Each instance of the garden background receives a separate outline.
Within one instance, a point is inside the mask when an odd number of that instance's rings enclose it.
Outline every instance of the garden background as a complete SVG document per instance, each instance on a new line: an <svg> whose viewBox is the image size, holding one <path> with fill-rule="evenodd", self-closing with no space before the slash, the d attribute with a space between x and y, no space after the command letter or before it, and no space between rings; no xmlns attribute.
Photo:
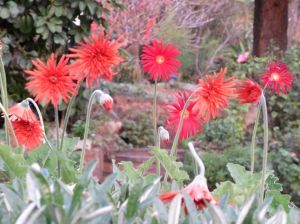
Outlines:
<svg viewBox="0 0 300 224"><path fill-rule="evenodd" d="M267 92L269 119L269 157L268 166L283 185L283 193L291 195L291 202L300 207L300 54L300 2L296 0L196 0L113 0L109 1L91 0L54 0L14 1L0 0L0 39L2 43L2 56L6 71L9 100L10 106L30 96L24 87L27 77L23 71L32 69L32 60L38 58L45 62L53 51L58 55L64 54L94 30L103 30L114 38L122 36L125 43L120 52L122 63L114 69L116 74L111 82L103 80L92 88L87 89L83 83L75 100L65 138L65 143L69 151L82 149L86 117L87 103L93 90L100 88L114 99L113 111L108 113L102 109L100 105L95 105L92 110L86 162L95 158L100 161L93 174L102 182L113 170L112 159L118 162L131 160L136 167L150 157L148 148L153 142L152 106L153 96L153 82L143 70L141 63L142 48L154 39L172 42L181 52L179 59L182 65L178 75L173 75L169 81L160 81L157 86L158 106L158 126L164 126L167 119L165 105L171 101L178 90L195 90L198 80L227 66L228 73L238 79L249 78L259 83L259 75L264 72L270 61L275 60L283 61L294 74L293 88L286 94L276 95ZM188 142L192 141L206 168L206 176L210 190L215 189L217 183L227 180L233 180L227 168L228 163L240 164L250 170L250 145L257 109L255 105L240 105L235 101L230 101L230 107L221 112L220 119L214 119L205 125L201 133L179 143L179 157L184 169L192 179L196 175L192 157L188 150ZM53 107L40 107L43 114L46 131L50 139L56 136ZM257 152L263 149L263 127L259 126L257 133ZM63 102L58 105L61 128L67 105ZM255 170L261 170L262 155L257 153L255 160ZM2 128L1 137L4 144L5 132ZM172 141L162 146L170 149ZM46 151L45 145L36 151ZM175 133L170 131L170 139L174 138ZM8 175L3 175L3 182L7 181Z"/></svg>

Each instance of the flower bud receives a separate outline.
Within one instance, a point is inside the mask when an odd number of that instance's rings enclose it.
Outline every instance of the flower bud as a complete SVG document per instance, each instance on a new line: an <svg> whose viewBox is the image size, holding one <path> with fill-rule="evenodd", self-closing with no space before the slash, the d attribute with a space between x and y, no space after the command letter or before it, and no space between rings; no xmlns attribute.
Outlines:
<svg viewBox="0 0 300 224"><path fill-rule="evenodd" d="M99 100L100 105L107 111L110 111L108 112L112 111L113 103L113 98L108 94L104 93L100 95Z"/></svg>
<svg viewBox="0 0 300 224"><path fill-rule="evenodd" d="M159 134L159 136L162 142L163 141L166 145L169 141L169 133L164 127L160 126L158 130Z"/></svg>

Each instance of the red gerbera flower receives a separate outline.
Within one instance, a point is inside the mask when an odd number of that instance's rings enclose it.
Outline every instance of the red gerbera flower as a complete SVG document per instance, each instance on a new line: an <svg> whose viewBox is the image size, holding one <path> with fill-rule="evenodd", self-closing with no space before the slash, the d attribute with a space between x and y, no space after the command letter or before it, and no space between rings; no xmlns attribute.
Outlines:
<svg viewBox="0 0 300 224"><path fill-rule="evenodd" d="M108 112L112 111L113 105L113 98L109 95L105 93L102 93L99 98L99 102L102 107L107 111L110 111Z"/></svg>
<svg viewBox="0 0 300 224"><path fill-rule="evenodd" d="M121 63L122 58L118 56L118 50L126 44L125 41L121 42L122 37L115 40L109 41L109 35L105 37L104 32L100 32L96 33L94 31L91 35L91 40L85 38L83 42L80 42L76 48L72 48L68 49L74 54L69 54L69 57L77 60L72 64L70 70L73 75L77 80L81 81L86 78L86 85L89 89L93 84L99 85L99 79L101 78L105 80L112 80L113 74L112 67Z"/></svg>
<svg viewBox="0 0 300 224"><path fill-rule="evenodd" d="M8 114L11 121L16 121L14 120L22 119L28 121L32 121L36 120L36 116L34 112L32 111L28 102L29 101L22 101L22 102L17 104L13 106L8 109Z"/></svg>
<svg viewBox="0 0 300 224"><path fill-rule="evenodd" d="M143 53L141 56L142 60L142 64L144 68L144 71L150 73L150 79L153 80L157 79L158 80L162 79L165 80L169 80L171 74L178 74L178 68L182 64L175 58L180 55L180 52L175 45L168 43L164 46L162 39L160 42L154 40L152 45L148 45L143 48Z"/></svg>
<svg viewBox="0 0 300 224"><path fill-rule="evenodd" d="M247 79L243 81L242 81L236 92L239 100L240 104L253 103L257 103L259 100L262 93L261 87L256 83L250 80L251 79Z"/></svg>
<svg viewBox="0 0 300 224"><path fill-rule="evenodd" d="M63 100L67 103L71 96L78 93L76 89L77 85L73 80L69 74L68 59L63 55L59 61L57 65L56 63L54 53L52 53L45 65L40 59L35 60L32 62L36 69L30 70L26 70L25 73L29 75L29 81L26 85L26 89L30 91L33 96L35 96L35 100L40 103L47 105L51 102L55 108L57 107L60 101Z"/></svg>
<svg viewBox="0 0 300 224"><path fill-rule="evenodd" d="M227 68L220 70L219 74L214 73L214 75L208 75L203 78L205 79L200 79L198 84L200 88L195 92L195 96L194 100L195 104L195 108L205 119L207 122L211 117L216 118L220 110L222 110L229 105L229 99L234 97L236 81L233 77L228 78L224 78L224 76L227 72Z"/></svg>
<svg viewBox="0 0 300 224"><path fill-rule="evenodd" d="M37 119L35 114L34 113L30 108L29 103L28 105L27 101L23 101L22 103L19 103L9 109L8 111L13 128L18 142L20 146L23 146L25 150L31 151L36 148L37 148L42 144L43 140L43 130L40 123Z"/></svg>
<svg viewBox="0 0 300 224"><path fill-rule="evenodd" d="M191 136L194 135L202 130L202 123L203 121L201 117L199 117L198 113L194 110L195 102L190 102L184 114L184 118L182 128L179 136L180 140L185 139L186 139ZM169 114L169 117L167 121L167 127L173 130L173 132L176 132L178 128L180 120L181 115L185 104L188 98L188 96L186 92L182 92L184 93L178 93L176 96L176 101L171 104L166 106L166 108Z"/></svg>
<svg viewBox="0 0 300 224"><path fill-rule="evenodd" d="M196 176L192 183L191 183L183 189L190 197L193 202L195 203L196 207L200 210L204 208L205 208L207 203L217 203L219 200L213 197L213 195L209 192L206 181L205 177L203 177L199 175L200 176ZM181 194L181 191L175 191L171 192L167 192L160 195L160 200L161 200L165 203L172 201L174 197L175 197L179 194ZM187 213L187 209L183 200L182 202L184 205L185 210Z"/></svg>
<svg viewBox="0 0 300 224"><path fill-rule="evenodd" d="M293 78L293 74L290 72L288 67L283 63L278 61L279 62L271 62L266 72L260 76L262 84L266 86L266 90L272 87L272 93L276 90L278 94L279 95L280 95L280 91L284 94L286 94L288 88L288 90L290 90L292 85Z"/></svg>

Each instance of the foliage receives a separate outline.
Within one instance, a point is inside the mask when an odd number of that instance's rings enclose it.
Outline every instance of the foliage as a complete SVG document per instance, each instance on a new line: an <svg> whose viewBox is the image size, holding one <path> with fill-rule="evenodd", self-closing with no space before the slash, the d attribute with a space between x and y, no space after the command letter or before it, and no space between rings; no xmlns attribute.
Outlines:
<svg viewBox="0 0 300 224"><path fill-rule="evenodd" d="M0 25L2 28L0 31L0 39L4 42L3 59L8 69L8 82L11 87L9 91L17 101L26 97L26 92L19 92L24 89L24 79L20 74L23 70L31 67L31 60L37 57L44 58L54 51L65 53L67 47L71 46L77 41L81 40L89 31L91 22L94 20L101 22L104 27L106 23L101 14L108 14L107 9L103 7L102 3L92 0L77 0L73 1L69 0L51 1L50 2L41 0L33 1L25 1L21 0L15 1L6 1L0 0ZM113 6L120 6L116 0L106 1ZM80 21L80 25L77 25L73 22L78 18Z"/></svg>
<svg viewBox="0 0 300 224"><path fill-rule="evenodd" d="M74 150L75 145L77 144L78 140L77 138L66 138L64 141L63 148L61 152L51 151L47 144L43 145L38 149L28 154L25 160L22 154L22 151L14 151L9 147L4 145L0 147L0 172L6 176L10 179L12 179L16 177L20 178L24 178L27 170L30 165L34 163L38 163L42 167L46 168L51 176L57 177L58 173L57 160L56 152L60 160L62 167L61 179L66 183L74 182L77 178L78 174L76 167L78 167L79 156Z"/></svg>
<svg viewBox="0 0 300 224"><path fill-rule="evenodd" d="M120 135L120 136L129 146L142 147L146 145L152 144L153 138L152 122L149 118L149 113L141 113L135 116L138 116L133 119L135 120L128 120L124 121Z"/></svg>
<svg viewBox="0 0 300 224"><path fill-rule="evenodd" d="M282 149L279 149L271 151L270 156L270 161L272 161L272 168L279 179L283 186L284 193L288 193L292 196L292 200L296 203L295 204L299 206L300 204L300 196L299 198L300 193L299 188L300 190L300 160L299 155L300 151L300 147L298 146L297 150L293 151L293 152ZM291 153L295 153L296 156L292 156L293 154Z"/></svg>
<svg viewBox="0 0 300 224"><path fill-rule="evenodd" d="M202 155L201 153L201 158L206 167L206 173L208 185L210 189L214 189L216 184L217 183L232 179L231 178L230 174L225 166L229 163L233 163L241 165L246 167L250 167L250 162L249 160L250 156L249 151L248 149L238 148L232 148L230 149L225 149L225 150L221 152L211 151L205 151Z"/></svg>
<svg viewBox="0 0 300 224"><path fill-rule="evenodd" d="M163 39L166 42L171 42L171 43L176 45L181 52L181 55L178 57L182 64L181 68L180 68L183 74L188 74L195 69L193 69L194 62L193 58L195 57L195 51L194 49L190 47L192 38L191 32L187 29L184 28L177 25L173 14L171 13L167 14L165 18L161 21L159 23L155 28L154 31L154 35L158 37L159 39Z"/></svg>
<svg viewBox="0 0 300 224"><path fill-rule="evenodd" d="M226 109L224 113L225 114L223 119L219 119L213 120L206 124L202 133L198 138L201 142L201 146L204 150L213 149L219 149L217 150L233 147L237 145L241 144L244 139L244 127L245 123L244 120L245 114L247 110L247 107L242 106L232 103L230 109ZM226 141L223 140L226 139Z"/></svg>
<svg viewBox="0 0 300 224"><path fill-rule="evenodd" d="M164 205L158 198L160 187L159 179L152 176L131 175L128 169L121 171L114 165L114 172L100 185L91 177L96 164L95 160L87 165L83 173L73 185L67 184L57 179L52 179L39 165L35 164L31 166L26 174L26 179L25 183L16 178L10 183L4 184L0 184L0 190L2 193L0 196L0 219L1 223L46 223L50 222L61 223L120 223L120 221L131 223L199 223L199 221L204 224L209 223L276 223L281 224L286 223L284 219L296 224L299 219L299 212L292 207L288 213L279 208L275 211L270 206L273 198L269 198L259 207L254 196L249 197L242 205L234 205L229 203L228 198L223 197L219 204L215 205L211 204L202 212L198 212L189 197L183 195L187 205L187 215L183 210L181 203L182 196L178 196L171 202L170 206ZM239 167L236 178L244 174L243 168ZM247 184L251 181L242 178ZM233 164L229 166L237 166Z"/></svg>

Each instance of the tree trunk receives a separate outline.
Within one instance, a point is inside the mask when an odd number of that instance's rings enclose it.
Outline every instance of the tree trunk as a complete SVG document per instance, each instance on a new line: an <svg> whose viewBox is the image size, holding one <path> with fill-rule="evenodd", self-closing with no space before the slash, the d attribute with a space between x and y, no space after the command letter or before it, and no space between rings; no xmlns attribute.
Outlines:
<svg viewBox="0 0 300 224"><path fill-rule="evenodd" d="M254 23L254 33L253 54L256 56L264 56L271 50L280 57L280 52L286 50L287 44L287 39L288 17L288 0L255 0ZM274 46L279 49L269 49Z"/></svg>

